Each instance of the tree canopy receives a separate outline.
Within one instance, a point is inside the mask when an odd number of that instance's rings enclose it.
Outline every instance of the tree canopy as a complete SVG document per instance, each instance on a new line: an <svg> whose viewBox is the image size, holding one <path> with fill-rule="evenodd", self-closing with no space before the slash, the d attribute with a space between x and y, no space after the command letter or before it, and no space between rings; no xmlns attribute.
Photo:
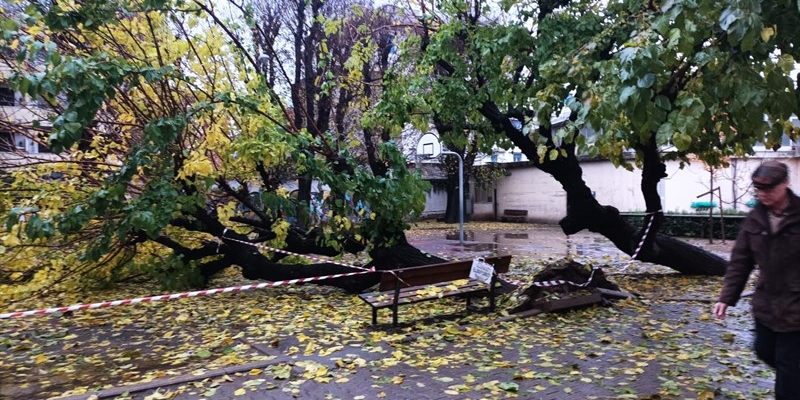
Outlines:
<svg viewBox="0 0 800 400"><path fill-rule="evenodd" d="M665 160L699 160L716 167L731 157L751 154L757 141L775 145L783 134L798 137L789 119L798 106L798 91L794 77L800 12L795 2L742 0L717 3L682 1L505 1L461 0L403 2L403 7L372 7L368 2L323 0L239 3L172 0L90 2L6 2L2 24L2 55L13 88L26 97L33 118L0 121L4 131L26 133L55 152L51 156L4 157L0 210L5 215L0 290L8 300L40 290L68 289L144 274L174 285L198 283L228 266L239 265L247 278L283 279L317 275L322 270L295 259L257 250L248 242L331 255L368 249L377 268L424 263L429 257L389 255L385 249L405 245L406 219L422 212L425 184L408 171L392 140L410 123L422 129L435 125L444 142L466 155L514 146L563 185L569 206L561 228L568 234L588 229L601 233L630 255L647 230L627 226L612 206L599 205L582 179L579 157L604 157L621 166L642 168L642 189L654 232L660 222L660 201L655 185L664 177ZM720 257L699 257L672 240L647 236L643 259L671 265L706 264L693 272L720 273ZM313 182L328 188L324 215L310 213ZM300 178L296 197L280 185L293 176ZM553 130L553 115L566 115L567 123ZM325 272L342 272L341 268L326 264Z"/></svg>
<svg viewBox="0 0 800 400"><path fill-rule="evenodd" d="M145 274L172 286L195 284L231 264L243 267L246 276L277 275L279 256L236 242L226 242L224 236L279 248L305 245L322 254L385 247L402 241L407 219L422 212L425 185L405 169L405 160L390 142L376 143L368 150L380 172L360 166L347 144L353 140L321 122L352 117L347 104L368 104L370 96L354 88L349 100L336 88L357 87L362 69L376 59L374 35L363 10L349 20L316 2L287 2L296 12L283 15L296 19L291 34L298 39L296 53L285 59L268 43L280 37L254 21L269 12L203 1L91 1L78 3L12 4L2 23L5 62L13 71L8 80L43 116L26 121L3 120L4 129L31 133L55 155L19 157L4 162L5 179L0 208L5 215L0 286L4 301L42 290L65 290ZM317 215L320 224L309 231L310 202L292 198L281 182L299 175L329 188L324 215ZM327 41L348 40L335 48L353 50L334 56L325 50ZM305 269L302 260L293 259L292 274L320 274Z"/></svg>
<svg viewBox="0 0 800 400"><path fill-rule="evenodd" d="M568 214L560 223L567 235L587 228L602 233L631 255L646 228L637 231L620 219L616 209L598 204L583 180L578 157L605 157L618 166L642 168L642 192L655 232L662 217L656 185L665 175L665 161L676 159L686 162L696 159L713 166L724 165L731 156L749 156L758 141L774 147L785 133L797 139L797 129L788 121L798 106L798 89L791 74L796 65L798 8L795 2L781 1L765 4L754 0L706 3L686 1L510 1L452 0L443 2L409 1L409 10L420 28L410 32L405 43L406 67L417 73L397 80L415 99L389 98L381 105L387 114L410 118L420 113L464 123L490 124L503 137L486 137L482 147L516 145L538 167L560 181L568 196ZM653 238L648 238L643 258L662 263ZM569 117L565 126L554 129L551 122L557 114ZM718 257L712 264L717 274L725 267Z"/></svg>
<svg viewBox="0 0 800 400"><path fill-rule="evenodd" d="M502 133L512 124L500 124L499 118L523 121L520 132L535 145L537 163L558 157L562 143L578 143L587 154L605 157L620 165L629 165L622 152L633 149L640 155L653 139L663 158L688 160L690 155L716 167L728 157L752 155L754 143L766 141L769 147L779 143L782 134L797 135L787 120L798 107L797 86L791 74L795 68L797 33L791 28L800 17L795 2L779 1L767 5L757 1L738 1L718 3L627 1L598 2L590 1L495 2L452 0L435 4L424 1L411 2L411 10L422 30L408 32L405 56L408 65L414 65L415 77L401 77L398 82L421 96L411 99L393 98L384 105L397 116L413 116L411 109L463 125L478 117L493 124ZM549 132L552 117L566 107L571 113L567 129ZM488 138L486 146L505 143L506 135ZM590 128L594 133L590 138L575 134L579 128Z"/></svg>

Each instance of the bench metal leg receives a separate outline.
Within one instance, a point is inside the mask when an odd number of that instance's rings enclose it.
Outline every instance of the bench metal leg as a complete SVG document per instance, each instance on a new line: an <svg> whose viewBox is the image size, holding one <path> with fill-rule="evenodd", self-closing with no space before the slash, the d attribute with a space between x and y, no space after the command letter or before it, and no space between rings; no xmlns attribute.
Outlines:
<svg viewBox="0 0 800 400"><path fill-rule="evenodd" d="M398 310L399 306L398 304L401 286L401 282L399 278L396 284L393 302L392 311L392 326L395 327L398 325Z"/></svg>
<svg viewBox="0 0 800 400"><path fill-rule="evenodd" d="M490 281L489 293L490 297L490 310L493 311L495 310L495 287L497 282L497 278L496 273L494 273Z"/></svg>
<svg viewBox="0 0 800 400"><path fill-rule="evenodd" d="M377 325L377 314L378 310L376 307L372 307L372 326Z"/></svg>

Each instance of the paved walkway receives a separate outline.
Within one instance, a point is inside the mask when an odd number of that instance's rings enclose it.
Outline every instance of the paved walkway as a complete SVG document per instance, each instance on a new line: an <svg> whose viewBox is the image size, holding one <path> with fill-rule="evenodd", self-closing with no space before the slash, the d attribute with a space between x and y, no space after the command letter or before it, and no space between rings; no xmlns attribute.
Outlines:
<svg viewBox="0 0 800 400"><path fill-rule="evenodd" d="M748 306L736 307L724 324L709 319L710 299L719 286L719 278L688 278L666 273L657 267L642 273L613 276L622 287L642 294L642 300L629 300L610 307L599 307L558 314L547 314L500 323L490 323L503 315L454 312L464 304L444 300L401 309L401 328L369 327L369 307L337 291L307 288L288 291L281 301L328 302L327 308L352 309L352 317L334 321L326 308L299 310L286 320L272 321L268 313L251 315L245 321L224 327L237 346L247 346L249 357L224 367L203 369L202 358L193 357L195 365L184 372L153 377L135 386L123 385L94 392L95 398L140 399L172 398L177 399L488 399L511 398L534 399L770 399L772 373L751 355ZM499 251L515 254L515 259L541 260L557 258L567 254L612 263L628 262L625 255L608 246L603 238L592 234L574 235L567 244L554 228L468 233L466 245L458 243L458 237L447 239L423 234L411 238L412 243L434 254L464 257ZM124 335L102 326L74 326L68 333L87 340L109 341L132 352L157 351L162 345L150 321L146 323L136 320L125 326ZM44 398L20 388L11 388L14 382L2 381L0 393L15 399ZM723 254L726 246L718 242L711 250ZM88 394L65 397L86 400ZM381 314L382 321L388 321L388 314ZM531 271L517 271L521 276Z"/></svg>

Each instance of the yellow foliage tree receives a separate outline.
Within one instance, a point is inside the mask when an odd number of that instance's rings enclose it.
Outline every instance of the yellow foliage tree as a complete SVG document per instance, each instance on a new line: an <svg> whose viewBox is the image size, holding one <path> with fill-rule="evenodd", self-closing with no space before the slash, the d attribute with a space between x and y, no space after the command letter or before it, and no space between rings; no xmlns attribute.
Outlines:
<svg viewBox="0 0 800 400"><path fill-rule="evenodd" d="M217 12L215 2L125 1L109 3L100 0L79 2L56 2L48 8L15 9L18 18L5 20L1 44L16 51L5 58L15 89L30 99L43 99L45 111L25 121L2 121L3 128L31 137L54 152L45 156L15 156L3 158L4 190L0 192L0 210L7 221L0 235L0 306L33 293L73 291L98 283L106 283L143 273L173 287L204 283L215 273L231 265L242 266L245 277L275 279L318 275L321 269L299 264L278 266L279 257L244 243L261 243L283 248L294 244L313 252L335 254L347 247L356 252L369 243L352 238L401 238L405 217L421 212L424 196L418 181L405 170L404 160L388 145L375 155L382 165L390 165L395 179L387 182L358 167L331 142L337 135L308 129L309 122L297 117L308 110L290 106L278 94L282 88L258 67L260 62L248 49L254 41L238 23L253 18L246 10ZM359 197L375 208L392 210L363 221L357 229L349 221L356 211L340 200L329 204L340 215L311 237L302 227L290 228L290 221L307 220L307 208L291 199L278 185L294 171L324 182L339 193L372 193ZM326 264L328 273L342 272L342 267ZM327 245L316 239L319 232L328 235ZM355 286L368 285L373 276Z"/></svg>

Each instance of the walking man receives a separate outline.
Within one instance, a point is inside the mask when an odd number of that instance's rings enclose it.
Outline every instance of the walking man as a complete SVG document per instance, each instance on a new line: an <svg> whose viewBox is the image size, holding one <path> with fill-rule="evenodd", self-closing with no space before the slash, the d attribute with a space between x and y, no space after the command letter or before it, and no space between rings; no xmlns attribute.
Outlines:
<svg viewBox="0 0 800 400"><path fill-rule="evenodd" d="M725 319L727 307L736 305L754 267L758 265L759 273L752 302L752 311L755 321L755 335L754 350L757 356L776 371L775 390L776 400L800 400L800 199L788 187L788 169L785 164L775 161L766 161L759 166L752 175L752 182L758 196L758 204L748 215L741 226L728 263L720 296L713 310L717 319Z"/></svg>

